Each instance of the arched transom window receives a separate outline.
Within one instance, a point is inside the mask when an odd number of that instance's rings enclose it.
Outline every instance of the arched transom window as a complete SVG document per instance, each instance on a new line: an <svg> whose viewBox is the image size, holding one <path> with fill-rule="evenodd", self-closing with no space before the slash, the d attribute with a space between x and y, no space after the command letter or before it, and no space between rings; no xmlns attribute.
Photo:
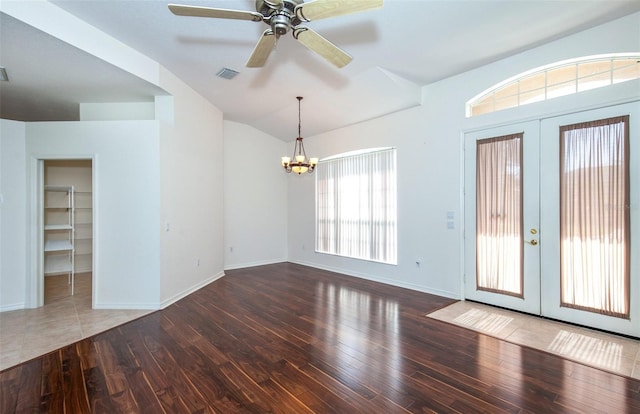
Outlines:
<svg viewBox="0 0 640 414"><path fill-rule="evenodd" d="M630 53L628 54L615 54L592 56L559 62L534 69L518 75L499 83L468 101L466 105L466 116L469 117L515 107L614 84L640 78L640 53Z"/></svg>

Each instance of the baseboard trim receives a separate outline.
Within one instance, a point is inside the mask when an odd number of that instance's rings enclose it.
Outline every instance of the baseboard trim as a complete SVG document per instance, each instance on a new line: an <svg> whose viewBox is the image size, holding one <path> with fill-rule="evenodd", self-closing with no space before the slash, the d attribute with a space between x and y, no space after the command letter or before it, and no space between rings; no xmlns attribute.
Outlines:
<svg viewBox="0 0 640 414"><path fill-rule="evenodd" d="M201 282L181 292L176 294L169 298L159 303L110 303L100 303L94 304L94 309L121 309L125 310L129 309L142 310L160 310L165 308L194 292L224 276L224 271L222 271L217 274L208 278Z"/></svg>
<svg viewBox="0 0 640 414"><path fill-rule="evenodd" d="M283 258L282 259L270 260L252 262L239 264L235 265L226 266L225 265L224 270L230 270L246 268L267 265L287 262L287 259Z"/></svg>
<svg viewBox="0 0 640 414"><path fill-rule="evenodd" d="M460 295L455 293L436 289L427 288L422 286L381 277L377 277L367 274L350 271L346 271L343 269L320 265L316 263L302 261L288 260L292 263L315 268L354 277L381 283L389 285L408 289L452 299L460 300L461 299Z"/></svg>
<svg viewBox="0 0 640 414"><path fill-rule="evenodd" d="M19 303L15 304L7 305L0 306L0 313L3 312L18 310L25 309L25 303Z"/></svg>
<svg viewBox="0 0 640 414"><path fill-rule="evenodd" d="M181 299L211 283L221 278L226 275L223 270L215 275L206 279L203 281L161 302L159 309L163 309L167 307Z"/></svg>

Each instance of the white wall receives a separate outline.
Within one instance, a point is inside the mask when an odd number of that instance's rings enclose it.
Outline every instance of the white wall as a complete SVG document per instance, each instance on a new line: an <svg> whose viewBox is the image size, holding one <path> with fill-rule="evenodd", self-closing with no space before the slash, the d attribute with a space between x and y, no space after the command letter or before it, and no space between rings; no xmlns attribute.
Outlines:
<svg viewBox="0 0 640 414"><path fill-rule="evenodd" d="M94 211L96 250L94 254L94 307L99 308L156 308L163 307L222 275L224 266L223 248L223 140L222 113L168 72L164 76L164 82L174 96L160 98L162 121L98 121L25 123L3 121L2 153L13 158L3 164L3 188L10 201L22 197L22 202L15 207L3 205L2 218L11 214L11 219L1 221L14 227L3 232L2 257L9 256L2 264L0 286L10 286L2 289L0 310L35 306L34 286L37 282L36 253L32 251L38 232L30 223L37 223L37 215L27 214L33 201L28 190L33 178L32 159L58 159L93 158L96 179L94 194L96 207ZM15 144L21 142L23 157L14 157ZM5 237L12 234L11 245L14 249L6 249ZM108 106L108 113L118 113L119 109ZM16 221L14 211L18 211L24 219Z"/></svg>
<svg viewBox="0 0 640 414"><path fill-rule="evenodd" d="M462 191L461 164L461 136L463 131L566 112L606 105L638 98L640 90L638 81L629 83L468 119L464 117L466 101L496 83L530 69L565 59L604 53L640 51L640 14L635 14L475 70L423 87L423 106L306 139L307 150L322 157L360 148L383 146L396 146L398 153L398 222L398 266L393 266L314 253L314 184L312 178L289 181L289 204L295 203L299 207L289 212L289 261L296 262L450 297L461 297L462 267L461 195ZM449 210L455 213L456 229L447 229L446 222Z"/></svg>
<svg viewBox="0 0 640 414"><path fill-rule="evenodd" d="M27 159L20 164L21 171L13 171L17 165L9 164L11 181L28 171L28 176L17 185L24 191L35 173L31 157L82 158L93 157L96 180L94 190L97 206L95 210L97 249L94 253L96 290L95 307L158 308L223 275L224 262L223 243L223 142L222 113L156 62L47 1L37 0L29 2L12 2L0 5L0 9L14 17L162 88L168 95L157 96L154 103L80 103L81 121L105 121L70 123L36 123L27 125ZM36 276L34 244L39 232L26 228L18 229L20 236L27 234L27 247L20 249L28 268L17 276L27 286L22 288L11 281L11 289L26 291L32 297L1 299L0 310L5 303L34 305L32 282ZM30 189L20 207L23 214L31 208ZM5 268L16 268L19 257L1 265ZM32 211L25 220L30 224L38 218ZM1 282L6 280L3 272Z"/></svg>
<svg viewBox="0 0 640 414"><path fill-rule="evenodd" d="M459 275L458 252L455 247L460 239L458 230L446 230L446 211L454 211L458 216L459 206L459 184L456 180L459 153L456 139L451 143L428 136L429 124L425 120L423 108L415 108L310 138L305 148L321 158L357 149L390 146L397 147L398 177L398 266L315 253L314 220L315 185L313 176L308 176L301 180L290 180L289 202L293 203L295 198L299 208L290 211L289 232L289 261L300 263L446 296L455 296L459 288L459 280L441 275Z"/></svg>
<svg viewBox="0 0 640 414"><path fill-rule="evenodd" d="M82 121L97 121L120 120L155 120L155 102L124 102L122 103L79 103L79 119Z"/></svg>
<svg viewBox="0 0 640 414"><path fill-rule="evenodd" d="M0 311L5 311L23 308L25 304L26 233L27 217L26 194L25 141L25 123L0 119Z"/></svg>
<svg viewBox="0 0 640 414"><path fill-rule="evenodd" d="M143 308L154 309L159 306L160 288L160 180L159 125L158 121L110 121L106 122L38 122L26 124L27 182L30 187L35 179L35 171L31 166L34 159L57 159L92 158L95 180L93 188L94 204L94 228L95 250L93 254L94 266L94 308ZM33 245L36 241L28 227L27 232L27 278L37 278ZM27 191L27 206L33 205L33 192ZM37 222L37 217L28 217L30 225Z"/></svg>
<svg viewBox="0 0 640 414"><path fill-rule="evenodd" d="M224 224L223 196L224 192L223 161L223 113L166 70L161 70L161 86L171 94L171 98L162 97L157 101L159 115L162 119L160 133L160 180L161 186L160 223L162 227L160 248L161 256L160 298L162 305L167 305L224 274L223 238Z"/></svg>
<svg viewBox="0 0 640 414"><path fill-rule="evenodd" d="M224 121L224 183L225 237L224 248L225 268L230 269L286 261L287 255L287 217L288 207L287 190L288 180L297 180L301 178L290 176L284 172L279 162L281 156L289 155L293 148L293 143L286 143L254 128L236 122Z"/></svg>

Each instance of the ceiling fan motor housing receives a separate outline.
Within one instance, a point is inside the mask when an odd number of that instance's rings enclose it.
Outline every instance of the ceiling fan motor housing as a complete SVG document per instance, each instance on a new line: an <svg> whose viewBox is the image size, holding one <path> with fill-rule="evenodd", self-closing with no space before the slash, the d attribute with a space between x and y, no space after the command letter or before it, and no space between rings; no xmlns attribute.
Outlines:
<svg viewBox="0 0 640 414"><path fill-rule="evenodd" d="M304 3L304 0L283 0L280 2L272 0L256 0L256 11L260 13L265 17L264 22L271 26L272 30L277 37L285 34L293 27L301 23L299 19L295 15L294 10L297 5Z"/></svg>
<svg viewBox="0 0 640 414"><path fill-rule="evenodd" d="M278 12L272 16L270 20L270 25L273 31L276 36L280 36L286 34L291 27L291 18L282 12Z"/></svg>

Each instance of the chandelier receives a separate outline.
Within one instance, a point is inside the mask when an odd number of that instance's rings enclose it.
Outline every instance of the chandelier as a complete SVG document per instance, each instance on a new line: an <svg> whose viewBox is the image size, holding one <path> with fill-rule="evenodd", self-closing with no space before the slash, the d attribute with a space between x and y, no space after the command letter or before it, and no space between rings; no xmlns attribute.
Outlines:
<svg viewBox="0 0 640 414"><path fill-rule="evenodd" d="M281 160L282 165L287 173L293 172L299 175L306 173L312 173L314 170L318 162L318 158L307 158L303 143L303 139L301 135L300 108L300 103L303 97L299 96L297 97L298 103L298 136L296 139L293 155L292 157L282 157Z"/></svg>

